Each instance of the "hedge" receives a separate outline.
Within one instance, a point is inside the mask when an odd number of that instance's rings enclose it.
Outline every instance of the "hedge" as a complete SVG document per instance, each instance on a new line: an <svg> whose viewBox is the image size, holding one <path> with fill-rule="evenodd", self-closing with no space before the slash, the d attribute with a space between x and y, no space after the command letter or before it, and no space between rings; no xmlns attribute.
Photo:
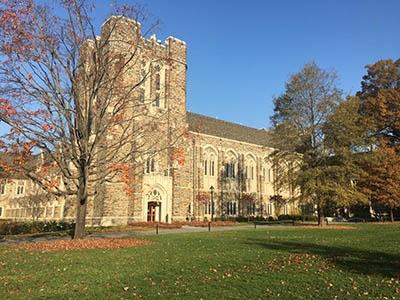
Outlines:
<svg viewBox="0 0 400 300"><path fill-rule="evenodd" d="M24 234L43 233L48 232L67 231L73 230L74 226L73 224L68 222L62 221L46 221L24 222L0 221L0 235L11 235Z"/></svg>

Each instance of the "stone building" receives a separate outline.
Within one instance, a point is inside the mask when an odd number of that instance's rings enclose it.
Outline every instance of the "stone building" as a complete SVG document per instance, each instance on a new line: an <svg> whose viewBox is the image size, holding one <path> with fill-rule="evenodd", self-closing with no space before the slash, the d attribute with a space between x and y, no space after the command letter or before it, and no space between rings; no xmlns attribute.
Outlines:
<svg viewBox="0 0 400 300"><path fill-rule="evenodd" d="M268 156L275 150L270 147L268 130L253 128L189 112L186 108L186 78L187 65L186 54L187 48L185 42L169 36L163 44L154 37L147 39L141 36L140 24L126 18L112 17L103 25L102 35L107 34L108 27L117 26L116 33L120 39L136 42L140 45L139 58L137 67L127 80L138 81L144 72L151 75L139 86L136 101L151 99L145 118L164 113L169 118L160 122L165 144L171 143L171 138L179 132L184 132L175 143L173 148L182 150L181 164L172 159L171 147L164 151L160 151L138 165L133 186L134 193L130 195L124 192L123 182L105 183L96 196L89 201L87 212L87 221L89 225L110 225L125 224L129 222L158 221L165 222L222 218L231 218L239 216L271 216L294 213L298 209L292 204L285 204L278 212L269 198L274 194L274 168ZM25 209L14 203L11 211L10 200L2 202L8 192L8 187L6 192L0 195L0 217L17 219L24 218L24 214L17 211ZM73 219L74 212L73 205L64 200L53 205L51 218L66 219ZM50 217L50 213L40 215L42 219Z"/></svg>

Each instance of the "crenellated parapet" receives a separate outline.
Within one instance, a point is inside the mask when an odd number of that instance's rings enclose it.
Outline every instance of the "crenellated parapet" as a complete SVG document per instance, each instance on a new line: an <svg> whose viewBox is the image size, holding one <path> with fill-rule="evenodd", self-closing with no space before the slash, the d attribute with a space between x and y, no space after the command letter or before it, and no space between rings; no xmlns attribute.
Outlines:
<svg viewBox="0 0 400 300"><path fill-rule="evenodd" d="M121 16L112 16L106 20L102 26L101 33L101 38L104 39L109 40L111 46L118 47L118 51L128 50L132 50L132 47L140 49L143 54L148 55L150 52L153 57L161 59L170 59L186 65L186 54L187 48L185 42L174 37L170 36L163 42L157 39L156 35L153 35L149 38L142 35L141 24L133 19Z"/></svg>

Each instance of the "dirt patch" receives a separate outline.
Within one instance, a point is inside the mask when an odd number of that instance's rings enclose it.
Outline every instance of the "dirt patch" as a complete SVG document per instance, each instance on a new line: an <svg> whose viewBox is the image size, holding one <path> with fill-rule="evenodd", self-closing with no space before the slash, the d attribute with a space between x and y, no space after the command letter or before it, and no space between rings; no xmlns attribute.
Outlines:
<svg viewBox="0 0 400 300"><path fill-rule="evenodd" d="M144 246L148 245L152 242L146 240L132 239L82 239L80 240L65 240L45 241L41 242L25 243L17 245L16 248L29 251L42 251L46 252L55 251L83 250L92 249L114 249Z"/></svg>
<svg viewBox="0 0 400 300"><path fill-rule="evenodd" d="M322 226L314 225L297 225L295 226L299 228L316 229L342 229L346 230L351 229L355 229L357 228L352 226L346 225L326 225Z"/></svg>

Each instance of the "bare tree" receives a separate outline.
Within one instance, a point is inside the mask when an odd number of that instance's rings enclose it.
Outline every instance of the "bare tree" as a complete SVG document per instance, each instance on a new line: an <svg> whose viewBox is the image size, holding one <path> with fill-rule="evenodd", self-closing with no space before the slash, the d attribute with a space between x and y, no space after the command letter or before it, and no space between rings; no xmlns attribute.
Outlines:
<svg viewBox="0 0 400 300"><path fill-rule="evenodd" d="M119 180L127 183L127 193L131 190L134 173L145 160L161 151L171 150L174 143L182 133L177 132L166 134L162 126L168 122L169 110L149 112L158 100L154 94L145 95L143 85L150 80L154 84L157 62L169 59L150 52L151 48L146 46L147 40L142 37L153 31L154 25L142 34L140 24L147 22L142 8L135 6L120 6L110 13L116 15L107 20L98 36L92 20L92 4L85 0L58 1L63 10L63 17L56 15L49 7L30 0L3 1L0 7L0 52L2 60L0 66L0 119L11 128L4 140L3 149L20 158L20 163L4 167L22 169L27 176L47 191L57 195L76 196L76 219L75 238L82 238L84 231L87 201L103 183ZM40 172L24 163L28 157L39 150L45 153L47 170ZM62 178L57 183L54 178Z"/></svg>

